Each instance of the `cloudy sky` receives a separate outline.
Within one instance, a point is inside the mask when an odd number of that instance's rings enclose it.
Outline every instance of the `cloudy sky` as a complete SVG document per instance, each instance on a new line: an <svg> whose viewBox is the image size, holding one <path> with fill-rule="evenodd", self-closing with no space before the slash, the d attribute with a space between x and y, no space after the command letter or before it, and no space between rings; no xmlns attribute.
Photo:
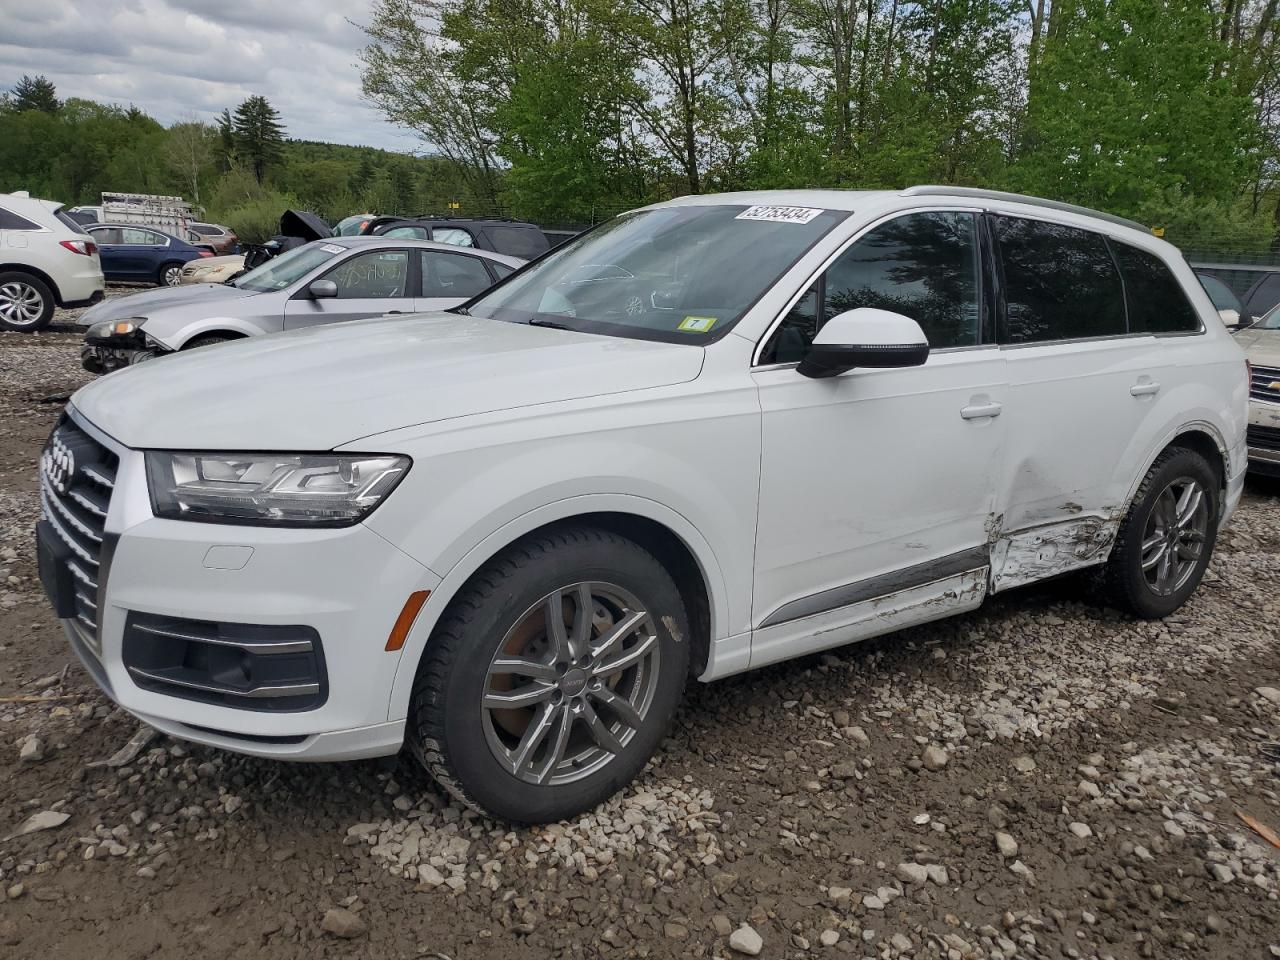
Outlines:
<svg viewBox="0 0 1280 960"><path fill-rule="evenodd" d="M253 94L265 95L280 113L289 137L368 145L403 151L421 149L415 136L382 120L377 111L361 100L357 58L365 36L349 21L368 22L371 0L0 0L0 89L9 89L24 74L44 74L56 84L59 98L71 96L135 105L167 125L193 114L207 121Z"/></svg>

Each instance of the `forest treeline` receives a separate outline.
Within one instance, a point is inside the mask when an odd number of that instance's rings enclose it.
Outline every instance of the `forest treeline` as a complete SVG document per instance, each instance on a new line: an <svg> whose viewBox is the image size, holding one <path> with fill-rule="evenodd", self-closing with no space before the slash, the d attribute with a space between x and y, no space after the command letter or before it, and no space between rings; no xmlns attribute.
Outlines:
<svg viewBox="0 0 1280 960"><path fill-rule="evenodd" d="M456 163L473 195L535 217L589 219L657 197L703 191L798 186L891 187L931 181L1004 188L1100 207L1188 237L1192 233L1243 248L1275 244L1280 226L1280 61L1275 0L376 0L362 59L365 95Z"/></svg>
<svg viewBox="0 0 1280 960"><path fill-rule="evenodd" d="M590 223L636 205L690 192L805 186L871 188L935 182L1009 189L1098 207L1160 228L1184 247L1238 251L1280 250L1280 0L375 0L360 57L364 94L389 120L421 134L424 156L288 139L286 123L262 96L250 97L209 125L191 118L166 127L136 108L59 98L48 80L24 77L0 102L0 190L24 189L71 204L93 202L102 190L182 194L251 239L271 232L283 206L305 206L332 220L354 212L502 214L554 223Z"/></svg>

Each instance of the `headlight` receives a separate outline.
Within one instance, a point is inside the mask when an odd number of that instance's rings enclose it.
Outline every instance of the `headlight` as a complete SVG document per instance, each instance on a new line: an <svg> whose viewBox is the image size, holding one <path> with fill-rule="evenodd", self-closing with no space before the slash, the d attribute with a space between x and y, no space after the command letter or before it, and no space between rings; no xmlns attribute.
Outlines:
<svg viewBox="0 0 1280 960"><path fill-rule="evenodd" d="M163 518L214 523L302 527L339 527L354 524L370 513L402 479L411 464L407 457L388 455L344 455L150 452L145 455L153 512Z"/></svg>
<svg viewBox="0 0 1280 960"><path fill-rule="evenodd" d="M99 339L104 339L113 336L127 336L141 329L147 318L135 317L111 321L101 321L90 326L87 332L87 336Z"/></svg>

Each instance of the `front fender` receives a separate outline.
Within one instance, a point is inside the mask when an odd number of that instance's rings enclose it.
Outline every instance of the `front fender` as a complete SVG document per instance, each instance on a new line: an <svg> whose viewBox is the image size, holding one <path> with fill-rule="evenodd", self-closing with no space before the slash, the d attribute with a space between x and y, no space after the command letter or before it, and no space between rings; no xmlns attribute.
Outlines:
<svg viewBox="0 0 1280 960"><path fill-rule="evenodd" d="M399 659L388 707L388 721L406 717L418 664L436 624L453 597L474 573L499 552L530 532L555 522L594 513L620 513L646 518L662 524L679 538L695 557L707 587L710 603L711 637L713 646L729 621L728 592L723 572L712 547L688 519L661 503L647 498L622 494L595 494L569 497L551 502L502 523L468 549L456 542L445 555L459 554L446 573L434 572L442 577L415 620Z"/></svg>
<svg viewBox="0 0 1280 960"><path fill-rule="evenodd" d="M217 332L231 332L246 337L262 335L272 331L260 322L232 316L210 316L194 320L168 321L161 319L159 323L149 322L142 327L147 336L169 350L179 350L196 337Z"/></svg>

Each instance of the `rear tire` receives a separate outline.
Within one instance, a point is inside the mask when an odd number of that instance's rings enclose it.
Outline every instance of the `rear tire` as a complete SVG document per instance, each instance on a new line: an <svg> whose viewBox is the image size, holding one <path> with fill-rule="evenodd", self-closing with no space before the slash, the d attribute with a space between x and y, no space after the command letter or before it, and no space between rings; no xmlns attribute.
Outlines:
<svg viewBox="0 0 1280 960"><path fill-rule="evenodd" d="M1221 492L1220 478L1203 456L1187 448L1172 447L1158 457L1143 480L1120 527L1112 554L1100 573L1100 582L1106 601L1143 619L1165 618L1181 607L1200 583L1216 542Z"/></svg>
<svg viewBox="0 0 1280 960"><path fill-rule="evenodd" d="M689 662L689 627L680 594L665 568L638 544L599 528L573 525L531 536L507 549L480 570L452 601L433 632L418 670L409 708L407 741L422 764L455 797L478 811L517 823L541 823L563 819L591 809L628 784L656 751L681 700Z"/></svg>
<svg viewBox="0 0 1280 960"><path fill-rule="evenodd" d="M182 262L167 262L160 267L157 276L157 285L162 287L169 286L178 286L181 281L181 275L184 265Z"/></svg>
<svg viewBox="0 0 1280 960"><path fill-rule="evenodd" d="M18 271L0 272L0 329L24 332L34 332L44 328L51 320L55 305L54 293L43 280L31 274Z"/></svg>

